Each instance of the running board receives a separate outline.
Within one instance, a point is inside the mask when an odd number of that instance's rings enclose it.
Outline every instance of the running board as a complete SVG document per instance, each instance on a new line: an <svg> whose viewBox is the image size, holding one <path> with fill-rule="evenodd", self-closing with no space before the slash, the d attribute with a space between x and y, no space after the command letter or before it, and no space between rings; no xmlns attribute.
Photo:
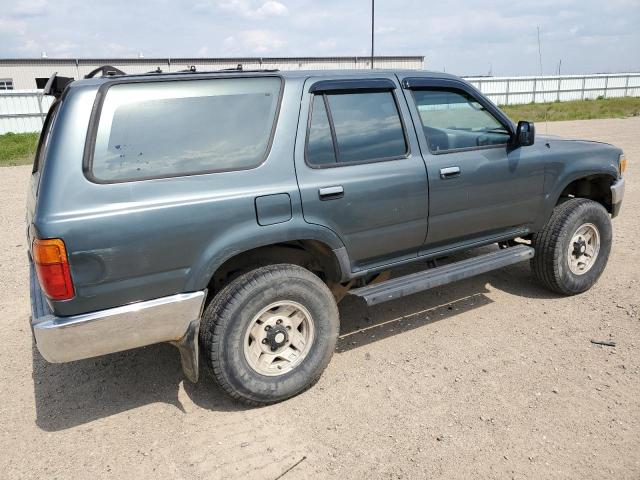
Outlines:
<svg viewBox="0 0 640 480"><path fill-rule="evenodd" d="M395 299L447 284L530 259L534 256L534 249L524 245L511 247L439 267L430 269L351 290L349 294L363 298L369 306Z"/></svg>

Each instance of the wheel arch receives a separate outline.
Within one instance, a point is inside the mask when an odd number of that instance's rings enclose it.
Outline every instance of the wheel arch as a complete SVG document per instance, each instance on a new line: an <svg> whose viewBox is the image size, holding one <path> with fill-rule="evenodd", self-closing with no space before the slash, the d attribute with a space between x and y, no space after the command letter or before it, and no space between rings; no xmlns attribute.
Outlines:
<svg viewBox="0 0 640 480"><path fill-rule="evenodd" d="M596 171L587 173L583 172L574 174L560 182L553 192L547 196L545 218L544 225L550 218L554 208L560 204L571 198L585 198L593 200L601 204L610 213L612 213L612 202L611 185L616 181L616 177L609 172Z"/></svg>
<svg viewBox="0 0 640 480"><path fill-rule="evenodd" d="M253 269L276 264L293 264L304 268L316 274L326 283L336 283L341 281L343 273L341 263L335 250L325 243L315 239L302 239L300 240L286 241L252 248L238 253L228 258L218 266L211 276L208 286L209 292L217 292L225 285L235 278Z"/></svg>
<svg viewBox="0 0 640 480"><path fill-rule="evenodd" d="M220 284L221 275L234 276L250 267L258 267L276 263L290 263L302 266L312 266L311 270L321 274L325 282L343 282L351 276L350 262L345 246L337 235L325 227L293 221L272 226L256 228L252 226L229 232L212 240L193 269L186 287L186 291L199 290L214 287Z"/></svg>

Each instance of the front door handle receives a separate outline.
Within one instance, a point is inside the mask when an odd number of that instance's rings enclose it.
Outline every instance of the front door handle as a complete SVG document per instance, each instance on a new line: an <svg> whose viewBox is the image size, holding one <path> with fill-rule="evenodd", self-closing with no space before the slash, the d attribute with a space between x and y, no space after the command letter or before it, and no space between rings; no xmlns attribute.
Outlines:
<svg viewBox="0 0 640 480"><path fill-rule="evenodd" d="M320 200L324 201L325 200L329 200L341 198L344 196L344 190L342 186L333 186L329 187L324 187L319 189L318 192Z"/></svg>
<svg viewBox="0 0 640 480"><path fill-rule="evenodd" d="M456 166L450 166L452 167L441 168L440 171L440 175L441 179L447 179L459 176L461 172L461 171L460 167Z"/></svg>

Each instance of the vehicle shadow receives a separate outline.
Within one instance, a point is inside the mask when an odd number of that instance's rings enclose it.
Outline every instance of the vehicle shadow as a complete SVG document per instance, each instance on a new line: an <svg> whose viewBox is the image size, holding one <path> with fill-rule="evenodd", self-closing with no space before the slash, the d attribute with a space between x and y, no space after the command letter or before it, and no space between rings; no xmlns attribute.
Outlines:
<svg viewBox="0 0 640 480"><path fill-rule="evenodd" d="M188 395L197 405L206 405L210 410L227 411L238 411L247 408L228 398L213 382L210 376L201 369L201 381L195 385L184 378L177 349L169 344L162 344L64 364L51 364L44 360L33 343L32 347L34 388L36 413L36 425L46 431L59 431L124 412L145 405L160 402L172 405L183 412L184 408L178 396L181 381Z"/></svg>
<svg viewBox="0 0 640 480"><path fill-rule="evenodd" d="M229 399L220 388L216 386L201 360L201 381L195 385L187 381L182 373L177 349L168 344L161 344L100 357L64 364L50 364L43 359L33 343L32 349L36 418L36 424L45 431L59 431L157 402L169 404L184 412L184 407L179 398L180 383L184 382L184 390L191 401L202 408L217 411L240 411L248 408ZM477 309L492 303L487 286L518 296L540 299L558 298L537 285L531 274L527 262L369 308L359 298L348 296L340 303L341 331L336 350L338 354L382 340L390 336L400 334ZM398 270L395 275L409 273L426 267L418 264Z"/></svg>
<svg viewBox="0 0 640 480"><path fill-rule="evenodd" d="M522 262L511 266L413 295L367 308L366 304L359 298L347 295L339 305L341 322L341 329L336 352L340 353L378 341L393 335L399 334L479 308L494 302L485 295L489 292L487 285L504 292L525 298L540 299L553 299L559 296L543 288L533 277L528 262ZM480 254L495 251L498 247L492 246L456 255L438 264L461 260ZM413 273L427 268L426 262L420 262L394 270L392 277Z"/></svg>

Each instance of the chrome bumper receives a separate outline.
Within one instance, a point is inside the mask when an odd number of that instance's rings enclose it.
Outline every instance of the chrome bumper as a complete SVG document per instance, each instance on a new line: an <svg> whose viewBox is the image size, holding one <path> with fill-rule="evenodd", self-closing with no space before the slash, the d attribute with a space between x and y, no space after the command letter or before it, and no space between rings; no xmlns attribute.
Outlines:
<svg viewBox="0 0 640 480"><path fill-rule="evenodd" d="M625 190L625 179L621 178L611 185L612 211L612 218L618 216L624 196Z"/></svg>
<svg viewBox="0 0 640 480"><path fill-rule="evenodd" d="M31 305L32 310L31 325L38 349L45 359L53 363L60 363L83 359L162 342L170 342L180 350L183 370L188 378L195 382L198 378L198 337L200 318L206 295L204 291L180 294L89 313L67 317L58 317L53 314L41 289L32 266L30 275Z"/></svg>

